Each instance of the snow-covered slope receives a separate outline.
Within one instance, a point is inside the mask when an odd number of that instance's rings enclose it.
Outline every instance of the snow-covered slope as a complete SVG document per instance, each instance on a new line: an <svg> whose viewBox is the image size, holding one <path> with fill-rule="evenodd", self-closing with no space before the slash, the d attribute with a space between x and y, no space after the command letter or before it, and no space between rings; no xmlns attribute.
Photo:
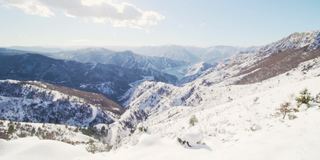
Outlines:
<svg viewBox="0 0 320 160"><path fill-rule="evenodd" d="M186 123L192 114L202 114L211 113L211 111L201 111L215 106L220 106L222 111L227 109L229 105L234 106L243 106L244 111L251 105L255 105L259 101L261 96L253 96L259 94L271 88L285 86L292 83L292 86L278 90L273 93L285 91L289 92L286 96L298 93L303 87L293 90L294 86L299 86L300 81L309 76L316 77L319 75L319 53L317 48L313 48L304 52L290 52L290 49L280 52L282 54L276 54L279 52L275 52L268 54L261 54L261 52L247 53L243 53L232 58L228 61L208 70L196 80L179 87L170 85L163 83L149 82L145 82L127 92L127 102L124 104L129 108L139 109L145 111L148 115L147 121L142 123L150 128L150 124L157 128L155 133L159 133L168 131L167 136L177 135L181 128L186 128L186 126L181 126L173 125L172 129L170 125L178 120L169 120L173 117L178 117L183 116ZM274 74L263 79L257 79L259 83L245 83L248 85L235 85L245 77L260 70L259 69L266 66L256 65L262 62L271 60L269 69L276 66ZM276 97L280 100L273 104L274 107L278 107L285 98L277 95L273 97L271 93L270 98ZM204 119L204 121L214 122L218 121L221 116L217 116L216 113L206 117L214 117L219 119ZM285 54L285 61L272 57ZM225 119L229 120L231 113L227 112L221 117L226 117ZM235 125L246 124L245 121L236 120ZM262 107L271 114L275 109L266 108ZM246 72L247 67L260 66ZM316 78L312 81L303 83L315 83L320 80ZM264 105L268 104L270 100L269 100L260 103ZM245 128L250 128L253 123L249 123ZM221 132L218 130L210 130L207 132ZM267 69L262 75L268 75ZM237 131L230 131L230 134L239 132ZM171 123L166 127L165 122ZM286 62L281 66L281 62ZM251 104L247 105L248 100ZM237 109L233 112L239 112ZM292 96L291 101L295 98ZM297 55L298 57L292 57ZM130 115L128 112L126 115Z"/></svg>
<svg viewBox="0 0 320 160"><path fill-rule="evenodd" d="M121 160L137 159L146 160L159 160L164 159L173 160L177 159L196 160L200 159L205 160L219 159L220 160L267 160L272 159L279 160L286 159L299 160L303 159L314 160L318 159L320 155L317 148L320 147L320 140L318 135L320 132L319 128L317 127L320 123L320 110L316 108L298 114L298 118L291 121L290 120L282 121L280 119L269 128L261 128L255 131L248 129L247 134L239 134L236 141L227 143L215 139L213 134L211 139L204 138L203 141L206 145L189 149L182 146L173 138L154 135L154 131L150 134L143 134L139 139L138 143L134 146L124 147L115 152L108 153L94 156L97 159L101 159L105 158ZM218 130L221 134L226 131L222 130ZM206 132L200 129L198 132ZM193 130L192 128L188 128L188 130ZM224 123L228 123L226 119ZM198 134L192 134L196 136Z"/></svg>
<svg viewBox="0 0 320 160"><path fill-rule="evenodd" d="M204 71L211 67L212 67L212 65L207 63L201 62L199 63L198 63L186 69L185 73L186 72L185 76L186 74L186 76L190 76L194 75L199 74L199 73Z"/></svg>
<svg viewBox="0 0 320 160"><path fill-rule="evenodd" d="M265 46L261 48L256 52L252 53L247 53L243 55L237 56L241 58L246 57L243 59L237 59L226 66L234 65L236 66L240 64L240 70L237 76L244 75L240 80L235 83L242 84L246 84L250 83L259 82L278 75L288 71L296 67L301 63L318 57L320 56L320 45L319 41L320 37L320 31L314 31L311 32L294 33L283 39L273 43ZM242 64L248 64L244 66Z"/></svg>
<svg viewBox="0 0 320 160"><path fill-rule="evenodd" d="M306 62L295 69L289 72L259 83L246 85L220 85L204 86L200 85L194 92L199 96L190 95L196 101L190 101L186 98L183 102L177 95L182 89L171 87L169 91L165 91L166 94L157 94L159 90L170 87L163 84L148 84L157 87L154 93L148 93L145 95L154 95L152 98L148 99L142 95L136 95L140 100L133 101L130 105L134 107L140 107L149 113L149 118L140 125L146 128L149 134L161 137L182 138L189 139L190 135L195 135L200 136L201 142L205 142L209 147L218 143L222 144L229 142L232 144L243 139L243 136L248 137L256 133L273 131L275 126L281 126L285 123L290 123L288 119L283 120L279 112L280 105L285 102L290 102L294 108L296 105L295 98L301 90L307 88L313 96L320 93L320 79L319 75L320 71L320 58ZM301 115L303 117L310 112L319 112L318 108L319 104L313 103L311 109L300 108L300 113L294 113L298 122ZM136 134L132 135L123 141L124 144L135 144L141 135L141 132L135 132ZM189 121L193 115L197 118L197 123L194 127L190 125ZM306 66L313 66L306 72L302 71ZM150 106L150 108L145 108L145 106ZM320 114L320 113L309 113L312 114Z"/></svg>
<svg viewBox="0 0 320 160"><path fill-rule="evenodd" d="M319 32L315 31L316 32L298 33L293 34L286 38L286 43L282 40L266 46L259 50L259 52L251 53L243 53L232 58L225 63L219 64L217 67L209 69L206 73L195 80L180 87L174 87L166 84L160 83L147 82L142 84L135 89L131 89L131 99L125 104L137 108L141 108L141 106L147 106L151 107L158 106L162 108L170 108L170 106L177 106L181 105L188 106L196 106L200 104L204 104L213 100L212 98L216 97L218 87L222 87L237 83L245 77L253 73L261 71L261 68L267 66L268 69L276 66L272 73L277 73L265 78L267 79L298 67L300 63L320 56L319 50L316 48L312 48L312 50L300 53L296 51L290 52L292 48L287 48L288 52L282 50L281 54L276 54L279 52L273 52L266 56L269 50L265 51L263 48L267 48L267 46L296 46L294 45L283 45L293 43L300 47L311 46L315 43L318 38ZM226 96L217 99L223 103L230 98ZM279 55L285 55L285 58L279 59L273 57ZM220 94L230 96L230 93L221 92ZM293 41L292 37L296 38L297 36L300 41ZM264 75L262 76L270 74L267 71L260 73ZM312 68L312 65L308 64L306 68ZM147 88L147 92L143 91L143 88ZM266 61L268 65L263 66ZM259 66L253 69L252 66ZM304 39L308 39L307 43ZM260 61L262 65L258 65ZM303 55L303 58L298 56ZM287 61L280 61L283 59ZM261 53L265 53L262 56ZM292 57L296 55L298 57ZM281 62L287 62L285 63L279 63ZM237 90L233 92L237 93Z"/></svg>
<svg viewBox="0 0 320 160"><path fill-rule="evenodd" d="M150 108L157 106L164 108L175 106L197 106L200 104L205 104L209 102L214 101L217 103L223 103L229 101L233 93L241 97L243 95L239 93L238 94L239 90L249 88L245 85L236 85L239 89L235 90L229 89L231 87L228 87L243 76L233 77L227 75L231 75L237 73L234 68L229 68L229 70L225 70L215 71L201 77L190 83L188 83L181 87L174 86L163 83L149 82L145 82L135 88L131 90L130 100L127 101L126 105L130 107L147 108L143 106L147 106ZM298 74L305 74L308 70L318 66L319 58L301 64L297 69L292 70L299 70ZM144 89L148 89L146 93ZM289 72L285 74L291 74ZM224 90L228 91L230 92L225 92ZM216 97L221 96L223 97Z"/></svg>
<svg viewBox="0 0 320 160"><path fill-rule="evenodd" d="M320 114L319 103L312 102L311 108L300 107L298 112L290 113L284 120L279 112L280 105L285 102L291 102L291 107L296 107L295 98L301 90L307 88L313 96L320 92L320 58L301 64L298 68L260 83L244 85L213 85L205 90L200 88L204 93L202 97L209 101L195 106L174 106L151 114L148 119L138 126L145 128L145 130L135 130L131 136L124 137L121 148L110 152L94 154L89 154L80 146L73 146L51 141L42 141L35 139L21 139L13 141L0 141L0 147L5 148L0 150L0 159L20 159L23 154L25 159L42 159L48 156L53 159L93 159L97 160L108 159L126 160L133 159L151 160L158 159L185 159L189 160L204 159L238 160L243 159L258 160L281 159L291 159L295 160L306 159L315 160L319 158L320 140L319 136ZM60 157L54 148L62 148L59 153L67 153L66 157ZM187 141L191 147L179 143L177 138ZM197 120L192 127L189 121L194 115ZM313 66L307 71L302 71L306 66ZM39 150L47 153L39 154ZM225 99L226 94L231 97ZM178 89L172 86L173 90Z"/></svg>
<svg viewBox="0 0 320 160"><path fill-rule="evenodd" d="M71 125L80 126L87 126L102 123L111 124L123 112L121 106L120 106L108 99L98 94L80 91L38 82L26 82L7 80L0 80L0 118L2 119L16 121L43 123L50 123Z"/></svg>
<svg viewBox="0 0 320 160"><path fill-rule="evenodd" d="M22 160L20 159L29 160L40 160L44 159L49 160L74 160L79 159L82 157L88 157L90 154L82 147L76 147L72 145L61 142L50 140L40 140L36 138L25 138L11 141L7 141L0 139L0 159L5 160Z"/></svg>

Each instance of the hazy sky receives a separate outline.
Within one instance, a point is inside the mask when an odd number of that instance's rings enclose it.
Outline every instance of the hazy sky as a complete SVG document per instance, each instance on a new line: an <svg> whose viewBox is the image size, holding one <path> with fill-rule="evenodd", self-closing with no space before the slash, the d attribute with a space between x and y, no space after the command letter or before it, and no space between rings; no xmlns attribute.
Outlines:
<svg viewBox="0 0 320 160"><path fill-rule="evenodd" d="M0 0L0 46L24 45L31 46L108 46L112 45L131 46L158 45L165 45L169 44L201 46L226 45L246 46L266 44L279 39L293 32L320 30L320 0Z"/></svg>

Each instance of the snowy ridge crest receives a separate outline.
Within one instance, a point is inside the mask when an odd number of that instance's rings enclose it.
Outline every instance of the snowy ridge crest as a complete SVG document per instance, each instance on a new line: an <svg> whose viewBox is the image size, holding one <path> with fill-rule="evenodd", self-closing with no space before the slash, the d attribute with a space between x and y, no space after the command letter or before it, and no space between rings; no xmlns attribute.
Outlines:
<svg viewBox="0 0 320 160"><path fill-rule="evenodd" d="M308 47L309 52L311 50L313 50L319 48L320 44L320 31L313 31L309 32L297 32L290 35L289 36L278 41L265 46L261 48L259 52L271 54L277 52L290 49L297 49L305 47Z"/></svg>

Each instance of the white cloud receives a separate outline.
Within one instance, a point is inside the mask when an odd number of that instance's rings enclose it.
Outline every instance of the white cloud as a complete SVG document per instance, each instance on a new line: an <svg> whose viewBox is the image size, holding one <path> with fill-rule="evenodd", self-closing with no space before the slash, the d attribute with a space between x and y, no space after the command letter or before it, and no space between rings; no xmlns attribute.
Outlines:
<svg viewBox="0 0 320 160"><path fill-rule="evenodd" d="M17 8L21 10L25 13L31 15L36 15L44 17L49 17L54 16L54 14L49 8L38 1L28 0L30 1L18 0L5 0L5 1L1 3L3 3L7 5L9 7L13 7Z"/></svg>
<svg viewBox="0 0 320 160"><path fill-rule="evenodd" d="M62 12L68 17L77 18L81 18L85 20L89 20L96 23L109 23L116 27L122 27L143 28L152 26L156 25L166 17L154 11L143 10L132 4L128 3L121 2L116 2L113 0L26 0L3 0L7 6L16 8L21 10L27 14L48 17L54 16L56 12Z"/></svg>

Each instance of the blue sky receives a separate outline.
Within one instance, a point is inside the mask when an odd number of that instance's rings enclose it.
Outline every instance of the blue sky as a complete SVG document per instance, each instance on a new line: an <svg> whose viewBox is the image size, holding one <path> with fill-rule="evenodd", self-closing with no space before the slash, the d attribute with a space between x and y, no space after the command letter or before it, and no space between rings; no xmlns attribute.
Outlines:
<svg viewBox="0 0 320 160"><path fill-rule="evenodd" d="M29 0L35 2L31 4L25 4L25 0L0 0L0 18L1 22L0 29L0 46L22 45L27 46L112 46L116 45L125 46L168 45L172 44L198 46L227 45L243 46L260 45L266 44L279 39L291 33L296 32L315 30L320 30L320 0L114 0L103 5L103 0L85 0L89 3L96 1L100 1L90 5L102 6L111 10L114 5L116 9L123 8L127 8L126 12L119 14L115 14L111 11L103 12L88 12L88 8L84 8L76 2L82 0L72 0L73 3L68 4L60 0L53 2L49 0ZM36 4L40 12L35 12L31 6ZM140 18L148 15L147 19ZM95 17L99 17L98 21Z"/></svg>

